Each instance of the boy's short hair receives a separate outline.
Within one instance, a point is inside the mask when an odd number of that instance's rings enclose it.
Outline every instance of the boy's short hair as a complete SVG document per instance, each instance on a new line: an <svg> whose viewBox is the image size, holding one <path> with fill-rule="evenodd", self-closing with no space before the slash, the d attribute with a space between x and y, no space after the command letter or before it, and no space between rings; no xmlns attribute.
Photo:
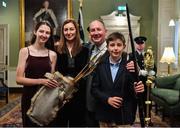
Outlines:
<svg viewBox="0 0 180 128"><path fill-rule="evenodd" d="M111 40L112 41L119 39L123 42L123 45L125 45L125 41L126 43L124 35L122 33L118 32L115 32L111 33L107 38L106 40L107 46Z"/></svg>

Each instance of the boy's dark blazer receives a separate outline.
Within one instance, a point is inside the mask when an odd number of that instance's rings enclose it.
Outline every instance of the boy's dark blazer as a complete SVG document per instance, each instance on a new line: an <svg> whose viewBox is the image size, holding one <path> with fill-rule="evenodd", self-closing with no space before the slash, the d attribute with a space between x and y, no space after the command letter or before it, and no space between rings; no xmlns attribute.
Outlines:
<svg viewBox="0 0 180 128"><path fill-rule="evenodd" d="M121 62L119 66L119 69L116 76L115 81L113 82L111 74L109 59L109 55L98 65L96 69L93 77L93 81L91 91L92 94L96 100L96 116L97 120L104 121L113 121L120 124L132 124L134 120L134 116L133 109L135 104L136 106L136 101L134 93L133 80L132 75L127 71L126 66L127 60L126 53L123 53ZM107 103L107 101L110 96L118 96L123 97L123 105L120 109L116 109L111 106Z"/></svg>

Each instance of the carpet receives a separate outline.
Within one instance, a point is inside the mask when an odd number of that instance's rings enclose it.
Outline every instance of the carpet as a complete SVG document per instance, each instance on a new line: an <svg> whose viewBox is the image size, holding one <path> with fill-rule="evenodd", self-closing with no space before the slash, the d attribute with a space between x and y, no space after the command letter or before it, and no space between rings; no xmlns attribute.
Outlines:
<svg viewBox="0 0 180 128"><path fill-rule="evenodd" d="M0 127L22 127L21 109L21 105L20 104L21 98L20 97L18 98L12 102L8 104L1 109L0 110ZM151 118L153 125L153 127L169 127L169 126L166 122L162 122L161 118L158 116L154 114L156 113L152 112L151 115L152 117ZM140 127L140 123L139 118L137 113L137 117L135 122L133 126L134 127Z"/></svg>
<svg viewBox="0 0 180 128"><path fill-rule="evenodd" d="M0 108L0 127L22 127L21 109L21 105L20 104L21 99L19 96L18 98L4 106L1 110Z"/></svg>
<svg viewBox="0 0 180 128"><path fill-rule="evenodd" d="M153 124L152 128L153 127L169 127L169 124L167 122L163 122L161 118L157 115L156 116L154 112L151 112L151 120ZM136 116L135 124L134 122L133 127L141 127L138 113Z"/></svg>

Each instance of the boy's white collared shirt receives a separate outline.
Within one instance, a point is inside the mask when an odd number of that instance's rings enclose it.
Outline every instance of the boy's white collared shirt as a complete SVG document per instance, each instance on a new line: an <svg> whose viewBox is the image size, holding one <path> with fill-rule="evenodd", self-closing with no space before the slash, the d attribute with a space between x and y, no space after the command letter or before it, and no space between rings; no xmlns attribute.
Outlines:
<svg viewBox="0 0 180 128"><path fill-rule="evenodd" d="M114 83L114 79L115 80L119 67L120 63L122 59L120 57L120 60L118 62L114 63L112 62L110 58L109 57L110 66L112 79Z"/></svg>

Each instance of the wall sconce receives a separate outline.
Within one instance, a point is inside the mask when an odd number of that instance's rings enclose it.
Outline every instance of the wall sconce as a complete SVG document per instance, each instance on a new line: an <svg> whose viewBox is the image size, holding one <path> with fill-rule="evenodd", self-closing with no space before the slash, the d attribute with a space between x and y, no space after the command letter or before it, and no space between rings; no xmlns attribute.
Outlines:
<svg viewBox="0 0 180 128"><path fill-rule="evenodd" d="M168 76L170 73L170 64L175 62L176 60L175 53L174 55L173 47L165 47L163 55L160 60L161 63L167 63L168 65Z"/></svg>
<svg viewBox="0 0 180 128"><path fill-rule="evenodd" d="M169 22L169 26L175 26L175 22L172 18Z"/></svg>

